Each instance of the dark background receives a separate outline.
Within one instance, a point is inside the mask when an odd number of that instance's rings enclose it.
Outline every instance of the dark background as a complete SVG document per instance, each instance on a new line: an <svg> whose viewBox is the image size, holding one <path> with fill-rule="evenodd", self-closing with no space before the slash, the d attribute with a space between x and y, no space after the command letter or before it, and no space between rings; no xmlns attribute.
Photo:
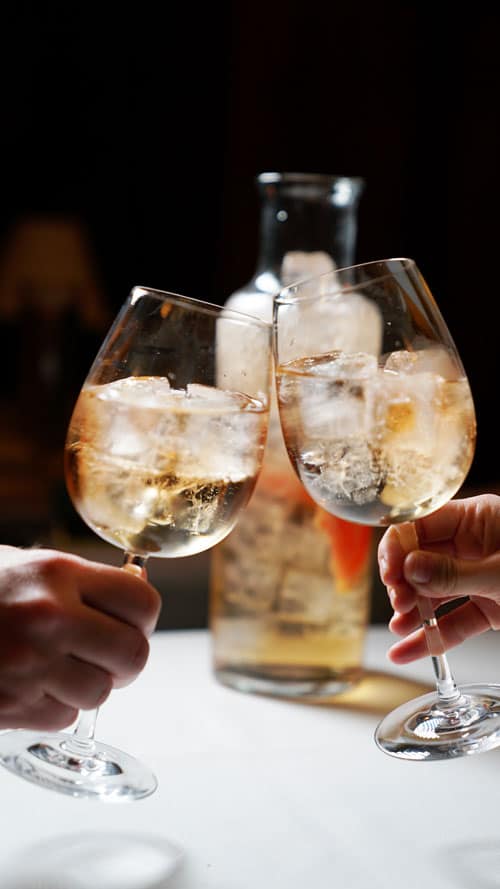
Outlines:
<svg viewBox="0 0 500 889"><path fill-rule="evenodd" d="M1 12L0 80L3 159L0 166L0 235L4 244L16 220L32 213L71 216L84 222L96 254L103 291L111 313L118 309L133 284L140 283L220 303L252 275L256 258L258 206L254 177L261 170L322 172L363 176L367 186L359 210L358 261L401 255L414 257L430 284L463 357L475 398L478 416L478 449L468 482L471 488L491 488L498 484L496 406L499 300L496 270L499 232L499 11L478 2L461 13L454 4L317 3L298 0L257 2L194 5L134 4L127 14L122 3L112 12L82 4L17 4Z"/></svg>
<svg viewBox="0 0 500 889"><path fill-rule="evenodd" d="M113 15L84 4L19 4L2 13L0 65L3 159L1 165L0 220L4 233L17 214L35 210L74 213L87 221L99 259L107 296L114 311L134 283L142 283L220 302L251 275L255 261L258 206L252 177L261 170L296 170L362 175L367 183L360 209L358 260L406 254L415 258L435 293L464 358L477 402L479 437L471 484L486 485L497 482L495 393L497 372L498 283L495 273L499 227L499 11L477 3L460 13L454 4L319 3L294 0L263 3L259 0L183 7L135 4L127 14L122 3Z"/></svg>

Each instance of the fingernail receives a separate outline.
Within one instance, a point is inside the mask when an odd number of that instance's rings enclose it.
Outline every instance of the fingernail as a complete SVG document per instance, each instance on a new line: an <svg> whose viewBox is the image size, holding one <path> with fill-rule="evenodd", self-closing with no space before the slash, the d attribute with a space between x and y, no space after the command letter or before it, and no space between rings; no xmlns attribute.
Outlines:
<svg viewBox="0 0 500 889"><path fill-rule="evenodd" d="M419 584L428 582L431 580L433 573L433 559L426 554L422 553L417 554L413 553L410 562L408 566L405 565L405 575L408 581Z"/></svg>
<svg viewBox="0 0 500 889"><path fill-rule="evenodd" d="M122 566L122 570L126 571L136 576L141 578L146 579L146 569L142 566L131 563L127 563Z"/></svg>

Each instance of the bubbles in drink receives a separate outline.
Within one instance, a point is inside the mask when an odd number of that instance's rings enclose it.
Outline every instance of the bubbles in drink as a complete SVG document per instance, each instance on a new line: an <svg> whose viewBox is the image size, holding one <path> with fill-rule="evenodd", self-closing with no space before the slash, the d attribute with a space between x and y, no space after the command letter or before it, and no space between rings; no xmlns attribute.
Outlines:
<svg viewBox="0 0 500 889"><path fill-rule="evenodd" d="M80 513L87 523L106 540L138 554L169 555L187 555L209 548L227 534L235 522L238 511L251 495L262 457L267 417L266 405L244 395L199 384L189 384L186 390L171 389L168 379L157 377L131 377L110 383L83 387L70 424L66 448L66 467L69 490Z"/></svg>
<svg viewBox="0 0 500 889"><path fill-rule="evenodd" d="M475 438L475 415L469 386L460 366L446 349L438 346L416 352L402 351L394 352L378 361L373 355L339 351L287 363L278 369L278 388L282 419L291 458L308 492L324 508L351 521L385 524L390 521L409 520L433 511L454 495L462 483L471 464Z"/></svg>

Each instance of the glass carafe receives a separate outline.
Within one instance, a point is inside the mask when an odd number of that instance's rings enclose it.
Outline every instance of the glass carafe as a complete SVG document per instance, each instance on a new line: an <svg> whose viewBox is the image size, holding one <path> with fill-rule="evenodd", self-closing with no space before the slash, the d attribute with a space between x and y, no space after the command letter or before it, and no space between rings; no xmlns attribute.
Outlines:
<svg viewBox="0 0 500 889"><path fill-rule="evenodd" d="M284 445L276 403L271 410L269 435L261 476L251 501L236 528L212 553L210 613L215 676L223 683L240 690L294 697L330 695L347 689L361 674L364 638L369 615L372 574L373 530L329 515L312 501L296 478ZM261 201L259 258L253 280L230 296L226 305L271 321L274 294L286 284L354 263L358 205L364 184L361 179L333 175L265 172L256 177ZM360 302L358 315L350 321L359 328L359 349L368 348L370 340L379 335ZM220 349L231 350L228 342Z"/></svg>

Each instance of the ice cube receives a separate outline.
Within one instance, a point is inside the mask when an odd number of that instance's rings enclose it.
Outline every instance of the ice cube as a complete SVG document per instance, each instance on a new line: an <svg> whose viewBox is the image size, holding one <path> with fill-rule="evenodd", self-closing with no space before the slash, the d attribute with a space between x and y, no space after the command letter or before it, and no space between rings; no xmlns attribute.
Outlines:
<svg viewBox="0 0 500 889"><path fill-rule="evenodd" d="M281 624L294 624L316 626L328 626L331 619L333 602L332 589L332 578L327 575L316 575L310 571L301 571L289 568L284 574L281 581L279 593L279 619Z"/></svg>
<svg viewBox="0 0 500 889"><path fill-rule="evenodd" d="M362 295L354 292L343 293L339 290L333 293L329 292L322 294L319 289L310 295L318 297L314 299L298 299L296 303L281 308L279 317L280 329L280 362L284 363L299 358L337 351L352 353L358 352L376 356L380 354L382 339L382 318L378 306Z"/></svg>
<svg viewBox="0 0 500 889"><path fill-rule="evenodd" d="M113 454L120 456L135 455L143 446L142 440L137 438L137 432L131 414L131 409L124 401L121 391L121 380L118 385L114 383L89 388L86 394L84 425L86 439L91 443L94 450L103 454Z"/></svg>
<svg viewBox="0 0 500 889"><path fill-rule="evenodd" d="M241 394L199 384L189 384L183 406L182 429L179 434L178 458L184 475L196 479L239 481L255 472L255 450L257 446L255 424L260 421L254 412L244 410L249 401Z"/></svg>
<svg viewBox="0 0 500 889"><path fill-rule="evenodd" d="M377 372L377 360L374 355L358 352L331 351L333 352L305 361L303 367L306 374L326 376L335 380L355 381L367 379L374 376Z"/></svg>
<svg viewBox="0 0 500 889"><path fill-rule="evenodd" d="M189 489L185 489L176 497L175 518L177 527L192 534L208 534L217 524L217 514L224 504L224 492L218 485L204 482L200 484L192 484Z"/></svg>
<svg viewBox="0 0 500 889"><path fill-rule="evenodd" d="M389 354L386 359L384 365L384 369L396 373L410 373L417 362L417 353L404 350L398 350Z"/></svg>
<svg viewBox="0 0 500 889"><path fill-rule="evenodd" d="M303 368L307 376L303 377L299 375L296 384L299 393L300 414L305 436L317 438L342 439L352 436L357 437L368 434L371 426L370 403L366 395L366 384L377 375L377 361L375 356L358 353L353 354L333 353L322 358L304 362ZM313 375L317 376L321 375L321 379L312 379Z"/></svg>
<svg viewBox="0 0 500 889"><path fill-rule="evenodd" d="M408 363L412 368L411 373L399 373L385 369L380 372L380 384L375 408L378 423L377 434L381 450L381 460L385 468L385 486L381 493L381 501L397 509L408 509L425 502L439 491L450 472L456 474L456 460L463 443L463 428L454 424L453 418L446 406L446 388L458 384L444 380L442 376L427 371L419 373L412 372L415 364L411 359ZM398 366L406 362L404 357Z"/></svg>
<svg viewBox="0 0 500 889"><path fill-rule="evenodd" d="M296 282L330 272L332 272L336 269L336 265L332 257L326 251L314 251L310 252L298 251L290 251L284 255L281 268L281 280L284 286L288 286Z"/></svg>
<svg viewBox="0 0 500 889"><path fill-rule="evenodd" d="M379 374L376 382L371 390L376 432L379 441L389 449L400 447L412 447L424 453L431 447L436 434L437 415L441 393L441 378L431 373L400 374L384 368Z"/></svg>
<svg viewBox="0 0 500 889"><path fill-rule="evenodd" d="M146 455L150 449L151 443L146 431L140 428L134 421L129 412L122 414L118 410L110 420L110 436L111 440L110 453L116 456L137 460Z"/></svg>
<svg viewBox="0 0 500 889"><path fill-rule="evenodd" d="M398 449L392 452L392 458L386 465L387 473L384 486L380 494L380 501L386 505L398 510L411 509L428 499L432 491L437 488L432 478L438 478L437 485L438 489L441 483L431 454L408 449Z"/></svg>
<svg viewBox="0 0 500 889"><path fill-rule="evenodd" d="M330 602L332 597L331 551L327 535L318 534L312 520L313 507L308 506L306 501L301 508L295 496L283 501L283 495L272 487L260 486L256 490L246 513L245 531L231 535L219 557L223 562L225 597L233 608L238 608L241 613L268 614L272 621L281 625L286 621L289 611L281 612L281 605L287 610L288 598L283 596L283 566L292 565L298 571L303 571L319 578L327 578L330 585ZM307 597L307 583L301 594ZM279 549L280 559L276 558Z"/></svg>
<svg viewBox="0 0 500 889"><path fill-rule="evenodd" d="M361 294L350 291L345 293L341 291L333 296L326 296L322 301L322 308L323 322L326 326L325 330L331 338L333 348L351 353L362 352L377 356L380 354L382 339L382 318L378 306Z"/></svg>
<svg viewBox="0 0 500 889"><path fill-rule="evenodd" d="M241 410L242 405L247 405L247 400L235 393L220 393L220 399L211 400L186 397L186 407L195 407L182 413L182 428L178 436L177 459L183 475L195 479L218 480L237 482L255 474L257 465L257 452L259 445L258 427L262 421L256 412Z"/></svg>
<svg viewBox="0 0 500 889"><path fill-rule="evenodd" d="M185 392L172 389L166 378L154 377L148 378L132 377L110 385L116 390L112 402L107 408L104 422L109 425L112 444L111 451L114 455L142 461L154 465L159 446L166 438L176 436L179 421L175 410L185 397Z"/></svg>
<svg viewBox="0 0 500 889"><path fill-rule="evenodd" d="M224 597L232 607L251 614L262 614L272 610L281 575L281 566L276 557L276 540L282 541L283 535L284 512L281 504L260 487L255 493L251 505L246 514L245 533L230 535L227 539L227 544L218 557L223 560L224 580ZM256 551L260 555L255 558Z"/></svg>
<svg viewBox="0 0 500 889"><path fill-rule="evenodd" d="M390 353L385 362L385 369L395 372L408 374L427 373L438 375L447 380L458 380L463 374L456 360L447 348L437 345L432 345L427 348L413 351L401 350Z"/></svg>
<svg viewBox="0 0 500 889"><path fill-rule="evenodd" d="M361 505L375 500L383 482L383 473L375 452L368 441L355 440L351 442L340 442L337 447L327 446L302 454L301 458L304 468L304 479L307 488L315 499L327 509L334 501L349 502Z"/></svg>
<svg viewBox="0 0 500 889"><path fill-rule="evenodd" d="M222 309L217 321L216 334L216 375L215 380L221 389L239 392L253 396L259 391L267 390L267 374L270 369L271 356L263 348L264 331L259 324L242 323L241 316L235 317L230 309ZM243 306L240 311L255 315L258 313L258 309L250 311L249 306ZM272 308L272 298L267 296L268 303Z"/></svg>
<svg viewBox="0 0 500 889"><path fill-rule="evenodd" d="M454 381L443 381L441 386L440 419L439 423L436 450L436 456L444 478L451 478L463 470L464 455L474 439L475 431L475 417L473 401L469 385L466 379Z"/></svg>
<svg viewBox="0 0 500 889"><path fill-rule="evenodd" d="M155 406L160 406L162 402L170 400L173 395L180 394L171 388L168 378L164 377L138 377L132 376L95 387L96 393L101 400L119 402L130 405Z"/></svg>
<svg viewBox="0 0 500 889"><path fill-rule="evenodd" d="M228 412L237 411L241 409L244 399L240 393L225 390L220 388L194 383L189 383L186 388L187 398L186 406L188 410L198 409L205 410L212 412L216 410L222 412Z"/></svg>
<svg viewBox="0 0 500 889"><path fill-rule="evenodd" d="M359 384L352 384L342 381L332 381L318 380L315 386L307 392L301 401L301 407L300 416L304 432L305 438L334 439L343 439L350 436L358 436L364 434L367 430L369 420L363 387Z"/></svg>

